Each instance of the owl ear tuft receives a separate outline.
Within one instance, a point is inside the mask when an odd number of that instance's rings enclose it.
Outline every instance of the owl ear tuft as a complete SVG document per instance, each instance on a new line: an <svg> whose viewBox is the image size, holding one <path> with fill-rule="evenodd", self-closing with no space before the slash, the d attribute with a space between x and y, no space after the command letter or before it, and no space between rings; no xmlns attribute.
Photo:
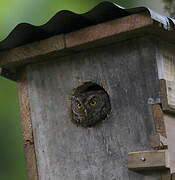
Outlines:
<svg viewBox="0 0 175 180"><path fill-rule="evenodd" d="M74 95L72 95L71 99L74 100L76 100L76 96Z"/></svg>
<svg viewBox="0 0 175 180"><path fill-rule="evenodd" d="M77 102L78 101L79 103L80 100L78 96L72 95L72 100L71 98L72 102Z"/></svg>

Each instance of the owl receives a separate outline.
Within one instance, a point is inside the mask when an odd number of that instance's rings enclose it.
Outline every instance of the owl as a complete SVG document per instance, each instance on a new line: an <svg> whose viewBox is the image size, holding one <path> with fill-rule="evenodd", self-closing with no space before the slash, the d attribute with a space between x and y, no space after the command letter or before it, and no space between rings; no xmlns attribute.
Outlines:
<svg viewBox="0 0 175 180"><path fill-rule="evenodd" d="M93 126L94 125L100 121L104 120L110 112L111 109L109 97L107 93L105 91L101 90L94 90L90 91L84 92L72 96L72 122L78 126L87 127Z"/></svg>

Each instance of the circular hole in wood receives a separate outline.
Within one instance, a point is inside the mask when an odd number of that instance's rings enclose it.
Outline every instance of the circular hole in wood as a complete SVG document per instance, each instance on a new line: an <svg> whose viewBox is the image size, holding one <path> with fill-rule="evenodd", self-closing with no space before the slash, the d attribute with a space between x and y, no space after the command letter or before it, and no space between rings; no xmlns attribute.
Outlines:
<svg viewBox="0 0 175 180"><path fill-rule="evenodd" d="M111 106L109 96L107 92L105 91L103 87L95 83L89 82L87 82L82 85L76 88L72 96L71 102L72 118L72 122L78 126L87 127L95 126L97 124L102 121L106 119L111 110Z"/></svg>

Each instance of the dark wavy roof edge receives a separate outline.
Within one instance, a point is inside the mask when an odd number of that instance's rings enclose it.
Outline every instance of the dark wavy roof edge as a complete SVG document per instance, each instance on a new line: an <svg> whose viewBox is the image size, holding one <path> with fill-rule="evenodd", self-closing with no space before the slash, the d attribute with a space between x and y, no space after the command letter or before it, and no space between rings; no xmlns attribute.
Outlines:
<svg viewBox="0 0 175 180"><path fill-rule="evenodd" d="M170 29L171 23L175 24L175 20L166 16L162 16L148 8L144 7L131 8L127 9L120 6L115 3L104 1L99 4L92 9L85 13L81 14L77 14L71 11L65 10L60 11L51 18L45 24L38 26L27 23L22 23L17 25L4 40L0 41L0 51L17 47L25 44L44 39L48 38L55 35L71 32L92 25L104 22L110 20L138 13L145 12L149 13L151 18L163 24L165 29Z"/></svg>

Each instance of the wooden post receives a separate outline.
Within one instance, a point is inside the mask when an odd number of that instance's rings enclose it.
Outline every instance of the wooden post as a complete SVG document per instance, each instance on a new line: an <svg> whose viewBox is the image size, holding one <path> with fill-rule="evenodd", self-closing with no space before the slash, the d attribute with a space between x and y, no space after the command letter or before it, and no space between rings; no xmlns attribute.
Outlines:
<svg viewBox="0 0 175 180"><path fill-rule="evenodd" d="M37 167L36 157L34 143L33 134L31 117L29 101L29 97L27 83L27 78L26 73L24 68L21 72L19 70L19 79L18 83L19 95L19 99L21 110L21 115L23 131L24 143L24 148L26 164L26 168L28 173L28 179L31 180L38 180L38 176Z"/></svg>
<svg viewBox="0 0 175 180"><path fill-rule="evenodd" d="M12 49L0 52L0 66L17 73L21 111L21 116L24 134L24 141L26 160L26 164L29 180L102 180L127 180L131 179L138 180L142 179L153 180L169 180L173 176L169 174L174 172L174 146L172 143L174 136L173 129L175 125L174 108L174 70L168 67L174 66L174 44L171 44L173 31L164 31L161 23L154 20L146 13L141 13L124 17L82 29L78 31L60 35ZM88 89L86 85L86 91L93 90L102 90L109 95L111 110L106 119L91 127L86 127L76 126L72 121L71 99L78 87L80 93L80 86L87 84L94 84ZM150 161L140 162L139 155L143 155ZM166 38L168 46L163 44ZM136 169L140 169L143 171L135 172ZM166 113L172 113L171 117ZM167 165L167 159L171 162ZM168 156L164 157L167 152ZM150 168L155 170L149 171Z"/></svg>

